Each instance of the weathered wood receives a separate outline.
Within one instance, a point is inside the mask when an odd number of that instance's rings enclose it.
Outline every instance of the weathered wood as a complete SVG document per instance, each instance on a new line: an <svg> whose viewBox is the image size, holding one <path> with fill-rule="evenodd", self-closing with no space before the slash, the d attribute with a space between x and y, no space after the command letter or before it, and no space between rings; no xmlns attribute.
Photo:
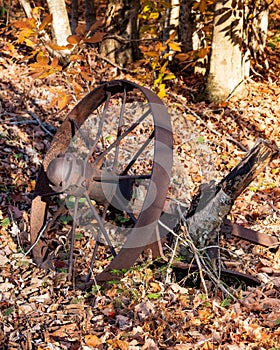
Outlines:
<svg viewBox="0 0 280 350"><path fill-rule="evenodd" d="M204 248L216 239L221 225L225 217L230 211L235 200L246 188L259 173L263 171L268 164L279 152L278 148L271 142L260 139L241 161L220 183L216 184L212 182L209 184L201 186L198 194L194 197L189 210L185 215L185 221L191 238L194 244L197 248Z"/></svg>
<svg viewBox="0 0 280 350"><path fill-rule="evenodd" d="M243 191L254 179L260 172L262 172L273 158L279 152L276 146L269 141L264 140L260 139L235 168L221 181L220 185L225 192L234 200L240 195Z"/></svg>

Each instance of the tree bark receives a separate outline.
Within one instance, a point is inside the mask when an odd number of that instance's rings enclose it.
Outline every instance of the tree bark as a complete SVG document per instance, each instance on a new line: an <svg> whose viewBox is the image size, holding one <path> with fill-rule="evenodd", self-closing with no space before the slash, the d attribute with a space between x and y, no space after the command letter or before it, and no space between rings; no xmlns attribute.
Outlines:
<svg viewBox="0 0 280 350"><path fill-rule="evenodd" d="M71 0L71 31L74 36L78 23L78 0Z"/></svg>
<svg viewBox="0 0 280 350"><path fill-rule="evenodd" d="M89 31L92 25L95 23L96 19L96 14L94 2L93 0L85 0L85 10L86 26L86 30Z"/></svg>
<svg viewBox="0 0 280 350"><path fill-rule="evenodd" d="M25 13L27 17L27 18L31 18L33 17L32 10L31 6L30 5L29 1L25 0L19 0L20 3L23 8Z"/></svg>
<svg viewBox="0 0 280 350"><path fill-rule="evenodd" d="M100 53L109 60L122 66L133 61L138 56L138 46L137 39L139 38L138 29L138 19L137 19L140 6L140 0L122 0L120 1L110 0L108 6L106 17L107 18L106 23L107 36L103 40L100 47Z"/></svg>
<svg viewBox="0 0 280 350"><path fill-rule="evenodd" d="M244 50L243 43L245 39L244 25L245 9L242 2L237 2L234 0L223 1L225 0L218 0L215 6L214 27L213 31L212 46L210 61L210 67L206 89L207 98L211 101L220 102L225 100L233 95L241 97L245 94L244 79L247 73L244 71L245 64L243 52ZM246 68L248 71L248 60Z"/></svg>
<svg viewBox="0 0 280 350"><path fill-rule="evenodd" d="M192 0L184 0L180 2L179 22L178 33L179 40L181 43L181 48L182 52L188 52L193 50L193 34L195 29L195 25L194 21L192 17L191 10L193 2Z"/></svg>
<svg viewBox="0 0 280 350"><path fill-rule="evenodd" d="M53 17L53 20L52 25L54 38L57 45L62 46L66 45L68 44L67 39L67 37L71 35L71 33L68 16L64 0L47 0L47 5L48 3L49 10Z"/></svg>

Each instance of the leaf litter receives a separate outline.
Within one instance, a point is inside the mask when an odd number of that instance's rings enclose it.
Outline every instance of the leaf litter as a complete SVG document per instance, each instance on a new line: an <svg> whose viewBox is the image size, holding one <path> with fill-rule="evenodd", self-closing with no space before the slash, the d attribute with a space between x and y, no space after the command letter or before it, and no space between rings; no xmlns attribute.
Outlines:
<svg viewBox="0 0 280 350"><path fill-rule="evenodd" d="M222 240L221 245L227 253L222 256L225 266L258 276L262 283L259 287L245 287L237 283L230 286L238 297L237 302L230 299L209 282L209 296L205 297L200 285L191 286L165 281L166 270L158 268L150 261L138 265L126 273L121 280L86 291L76 290L68 280L63 262L52 272L42 270L35 265L29 255L25 255L29 242L29 225L31 198L39 165L50 144L53 131L58 128L67 113L88 87L83 81L77 81L78 88L73 90L57 74L38 81L28 76L24 65L12 63L12 56L20 59L21 53L7 44L14 52L0 56L0 100L1 104L0 145L0 311L0 349L36 349L40 350L71 349L182 349L219 349L224 350L247 349L266 349L275 350L280 348L280 298L279 294L280 278L280 247L271 250L236 239ZM178 161L188 174L188 181L183 183L184 173L174 175L183 188L172 194L186 196L185 201L190 200L200 182L214 177L220 179L242 159L244 152L238 143L249 149L259 137L268 138L280 145L279 105L280 91L277 81L252 81L248 83L249 96L241 101L229 101L222 105L192 102L190 91L199 89L199 81L190 77L186 82L180 81L168 88L172 95L167 94L164 100L173 119L175 147ZM279 236L280 227L279 210L279 159L275 159L264 173L249 186L237 199L229 217L233 221L268 234ZM70 104L59 114L49 87L72 95ZM84 237L76 242L78 248L84 249L84 256L77 256L75 267L79 274L90 246ZM115 77L115 71L108 64L95 62L97 70L105 74L104 79ZM180 129L180 117L187 121L190 132ZM135 77L121 73L117 77L135 81ZM204 164L211 162L215 169L205 172ZM206 155L199 146L206 143L207 147ZM195 139L190 141L190 134L195 134ZM195 143L196 147L194 158L192 148ZM33 118L32 114L39 116L39 121Z"/></svg>

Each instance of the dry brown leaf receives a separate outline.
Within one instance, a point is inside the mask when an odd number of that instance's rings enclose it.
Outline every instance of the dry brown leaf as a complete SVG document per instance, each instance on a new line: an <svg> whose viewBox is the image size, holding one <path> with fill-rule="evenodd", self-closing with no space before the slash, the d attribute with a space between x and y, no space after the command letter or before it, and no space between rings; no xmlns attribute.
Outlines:
<svg viewBox="0 0 280 350"><path fill-rule="evenodd" d="M94 347L97 347L102 344L101 338L100 340L96 335L91 335L91 334L89 335L85 335L84 337L84 341L86 345Z"/></svg>

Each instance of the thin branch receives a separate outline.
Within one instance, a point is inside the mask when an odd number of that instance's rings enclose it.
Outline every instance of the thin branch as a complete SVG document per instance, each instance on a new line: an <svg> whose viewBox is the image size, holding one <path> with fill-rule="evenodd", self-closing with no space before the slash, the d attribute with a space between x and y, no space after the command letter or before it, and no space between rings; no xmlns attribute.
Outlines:
<svg viewBox="0 0 280 350"><path fill-rule="evenodd" d="M37 244L48 227L49 224L51 220L51 219L52 218L48 219L45 223L43 227L39 233L37 237L37 238L33 244L27 251L28 252L25 252L24 256L27 256L33 249Z"/></svg>
<svg viewBox="0 0 280 350"><path fill-rule="evenodd" d="M33 112L29 110L30 111L27 111L30 116L35 119L43 131L45 131L49 136L53 137L55 135L51 132L50 132L44 124L37 115Z"/></svg>

